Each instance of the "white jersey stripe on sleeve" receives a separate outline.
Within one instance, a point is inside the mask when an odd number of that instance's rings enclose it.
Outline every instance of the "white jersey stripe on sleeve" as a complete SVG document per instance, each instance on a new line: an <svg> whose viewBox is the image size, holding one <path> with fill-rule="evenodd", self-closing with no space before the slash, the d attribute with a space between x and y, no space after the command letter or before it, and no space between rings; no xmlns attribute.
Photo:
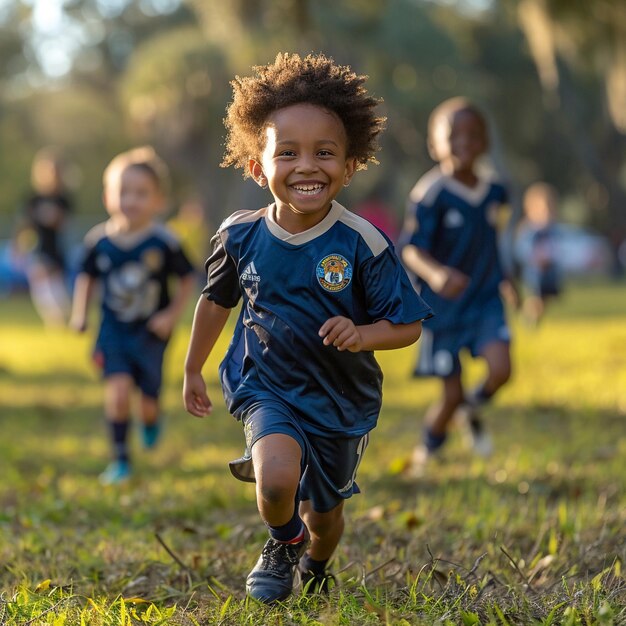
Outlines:
<svg viewBox="0 0 626 626"><path fill-rule="evenodd" d="M349 211L344 211L339 220L347 226L358 232L366 243L375 257L381 254L389 245L387 241L377 228L365 219Z"/></svg>

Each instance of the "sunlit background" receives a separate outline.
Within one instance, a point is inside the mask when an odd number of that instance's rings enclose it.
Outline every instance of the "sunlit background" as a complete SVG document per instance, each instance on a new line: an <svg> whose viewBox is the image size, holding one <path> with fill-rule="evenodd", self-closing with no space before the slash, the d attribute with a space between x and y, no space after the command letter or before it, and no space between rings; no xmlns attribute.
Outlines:
<svg viewBox="0 0 626 626"><path fill-rule="evenodd" d="M625 545L626 355L626 1L613 0L0 0L0 601L0 624L254 624L303 623L626 624ZM225 109L231 97L230 80L274 59L280 51L324 53L368 76L367 84L388 120L377 164L358 174L338 200L363 214L373 210L390 235L398 233L410 188L433 165L426 148L426 120L436 104L455 95L469 96L486 112L491 136L490 158L482 165L507 182L515 221L521 218L523 193L536 181L547 181L558 193L558 261L568 275L561 295L549 304L540 323L509 306L514 377L483 414L496 447L489 460L470 455L457 422L444 455L413 482L400 476L420 435L427 406L439 396L439 380L412 379L416 347L377 354L385 374L383 412L358 475L364 493L350 502L345 535L330 565L341 587L328 597L295 599L285 609L256 607L245 599L244 580L262 545L264 530L254 511L254 487L228 478L227 462L242 453L241 425L227 416L218 385L217 366L232 333L223 333L205 369L215 412L208 420L187 417L180 398L193 301L171 340L164 367L165 439L154 452L140 450L138 432L131 437L135 477L119 489L99 489L96 482L110 455L102 413L102 383L90 357L97 331L95 306L89 332L80 335L63 327L66 310L49 320L55 299L66 304L85 232L106 217L101 198L103 169L116 154L135 145L152 144L172 168L172 191L166 219L181 235L194 262L201 266L210 234L235 209L263 207L271 197L236 171L221 168ZM44 146L63 156L63 174L73 206L64 234L70 272L41 272L33 224L23 225L31 190L31 164ZM485 363L466 360L463 367L469 389L481 380ZM516 228L504 240L505 261L510 262Z"/></svg>
<svg viewBox="0 0 626 626"><path fill-rule="evenodd" d="M369 76L370 91L384 101L382 110L389 120L378 165L370 167L340 199L353 209L374 196L386 204L392 229L400 224L407 194L417 178L432 166L425 147L425 128L429 111L444 98L461 94L473 98L488 114L492 136L491 165L512 189L512 206L519 215L521 194L529 184L542 179L554 185L560 193L560 219L571 227L563 248L576 257L571 264L577 271L616 275L623 271L617 252L626 235L626 6L617 1L519 0L379 0L315 0L0 0L0 244L5 251L29 187L30 166L36 150L52 144L64 152L75 209L69 232L70 246L78 243L89 226L103 219L100 182L102 169L117 152L140 143L152 143L171 165L174 182L170 213L190 197L199 197L212 229L232 210L263 205L268 197L237 173L220 168L224 134L222 120L230 95L229 80L256 65L272 61L278 51L323 52Z"/></svg>

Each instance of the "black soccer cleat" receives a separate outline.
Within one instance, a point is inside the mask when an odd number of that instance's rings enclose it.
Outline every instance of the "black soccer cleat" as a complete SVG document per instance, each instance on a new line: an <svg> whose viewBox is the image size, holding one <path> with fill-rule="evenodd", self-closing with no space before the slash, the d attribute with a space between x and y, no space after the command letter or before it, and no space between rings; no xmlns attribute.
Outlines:
<svg viewBox="0 0 626 626"><path fill-rule="evenodd" d="M307 548L309 541L309 531L305 529L304 539L300 542L293 544L279 542L271 538L267 541L255 566L248 576L246 582L246 591L249 596L263 603L270 603L286 599L292 592L294 574L297 564Z"/></svg>
<svg viewBox="0 0 626 626"><path fill-rule="evenodd" d="M308 570L299 569L298 573L300 577L302 588L302 593L306 595L323 594L327 595L331 589L337 586L337 583L334 575L326 571L316 574Z"/></svg>

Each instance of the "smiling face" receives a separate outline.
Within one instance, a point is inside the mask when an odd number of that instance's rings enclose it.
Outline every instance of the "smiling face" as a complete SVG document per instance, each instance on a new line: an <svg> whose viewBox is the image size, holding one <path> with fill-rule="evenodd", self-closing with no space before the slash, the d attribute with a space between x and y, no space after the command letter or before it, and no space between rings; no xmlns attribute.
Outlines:
<svg viewBox="0 0 626 626"><path fill-rule="evenodd" d="M471 175L476 161L487 149L488 144L485 123L481 116L471 109L461 109L448 116L441 115L434 126L430 140L433 154L439 162L444 170L461 180Z"/></svg>
<svg viewBox="0 0 626 626"><path fill-rule="evenodd" d="M104 203L109 214L119 228L125 232L134 232L148 226L164 205L164 198L155 176L143 167L131 165L122 170L119 176L112 175L105 186L104 193Z"/></svg>
<svg viewBox="0 0 626 626"><path fill-rule="evenodd" d="M343 186L348 184L355 170L356 160L347 156L347 136L341 120L333 113L319 106L308 104L296 104L276 111L268 118L265 131L265 147L259 160L251 159L249 165L251 175L262 186L268 185L276 203L276 222L288 232L295 233L302 232L314 226L324 218L330 209L331 203Z"/></svg>

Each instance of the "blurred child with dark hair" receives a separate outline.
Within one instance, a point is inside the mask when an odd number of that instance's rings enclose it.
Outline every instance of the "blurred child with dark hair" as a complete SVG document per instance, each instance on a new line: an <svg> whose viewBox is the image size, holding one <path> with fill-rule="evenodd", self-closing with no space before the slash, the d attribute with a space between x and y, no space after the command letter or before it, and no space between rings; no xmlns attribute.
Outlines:
<svg viewBox="0 0 626 626"><path fill-rule="evenodd" d="M435 316L424 323L419 358L414 372L416 376L436 376L442 381L441 398L427 411L421 444L415 448L408 472L420 474L427 460L440 452L446 440L453 416L461 407L466 414L475 452L484 456L491 453L492 445L478 412L509 379L511 374L510 337L500 290L513 290L504 275L498 252L498 227L503 222L501 213L508 200L504 186L477 174L477 161L489 150L487 123L483 114L474 104L463 98L454 98L441 103L430 115L428 127L428 145L431 156L439 164L422 177L412 190L403 235L402 258L407 268L415 274L421 295L433 308ZM460 352L465 349L486 361L487 375L476 389L467 393L462 381Z"/></svg>
<svg viewBox="0 0 626 626"><path fill-rule="evenodd" d="M169 339L195 285L192 266L174 235L156 220L164 210L168 187L168 174L166 165L150 147L141 147L121 154L114 158L105 170L103 178L103 200L110 219L91 230L85 237L85 253L76 282L70 326L81 332L87 328L88 308L96 283L101 283L101 321L93 359L102 369L105 382L105 415L110 427L113 459L100 478L102 484L115 484L127 480L132 473L128 437L132 395L136 386L140 392L139 411L143 425L142 434L144 447L152 448L156 445L162 426L159 401L164 353ZM172 276L178 279L175 293L170 296L169 281Z"/></svg>

